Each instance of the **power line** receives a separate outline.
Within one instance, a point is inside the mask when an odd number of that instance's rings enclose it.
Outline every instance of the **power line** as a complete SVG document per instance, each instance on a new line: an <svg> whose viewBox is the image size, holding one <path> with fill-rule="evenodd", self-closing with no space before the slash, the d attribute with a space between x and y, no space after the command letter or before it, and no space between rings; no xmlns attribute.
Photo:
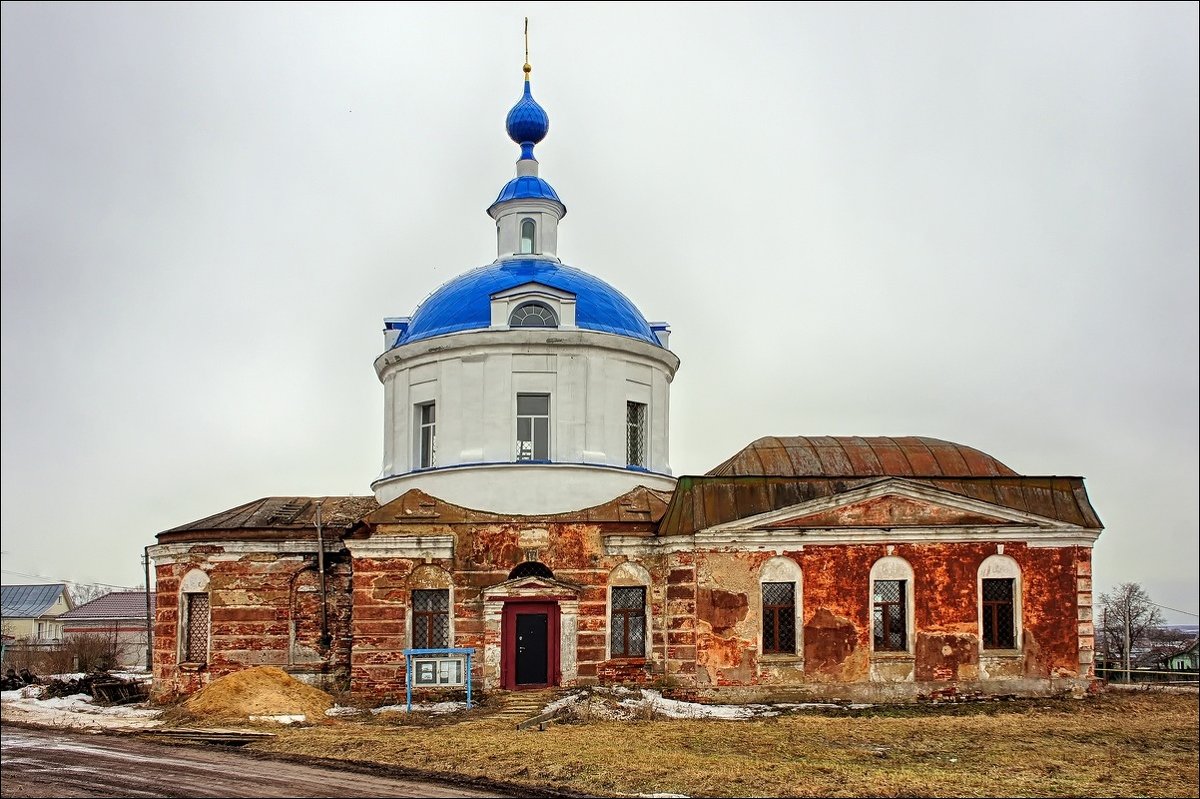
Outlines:
<svg viewBox="0 0 1200 799"><path fill-rule="evenodd" d="M74 585L96 585L108 588L118 588L132 590L136 590L133 586L112 584L101 582L84 582L73 580L26 573L16 571L0 569L2 573L33 579L44 580L57 583L66 583Z"/></svg>
<svg viewBox="0 0 1200 799"><path fill-rule="evenodd" d="M1200 618L1200 614L1193 612L1178 609L1152 602L1148 603L1156 607L1168 610L1190 616Z"/></svg>

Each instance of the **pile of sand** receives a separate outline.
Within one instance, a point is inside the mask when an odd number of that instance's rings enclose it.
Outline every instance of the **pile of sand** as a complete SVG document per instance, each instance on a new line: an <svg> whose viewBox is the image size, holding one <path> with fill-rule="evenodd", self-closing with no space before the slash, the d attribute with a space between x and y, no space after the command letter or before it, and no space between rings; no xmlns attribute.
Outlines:
<svg viewBox="0 0 1200 799"><path fill-rule="evenodd" d="M333 706L334 700L329 694L301 682L277 667L263 667L245 669L219 678L192 696L182 705L183 709L194 716L212 719L245 719L250 716L304 715L309 722L322 721L326 710Z"/></svg>

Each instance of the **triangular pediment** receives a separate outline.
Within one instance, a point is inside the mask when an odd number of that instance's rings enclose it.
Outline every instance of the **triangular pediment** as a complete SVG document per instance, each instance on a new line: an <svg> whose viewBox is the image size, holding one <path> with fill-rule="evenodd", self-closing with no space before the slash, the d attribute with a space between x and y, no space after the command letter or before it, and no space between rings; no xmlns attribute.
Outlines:
<svg viewBox="0 0 1200 799"><path fill-rule="evenodd" d="M581 586L551 578L541 577L519 577L510 579L482 589L484 601L515 599L559 598L565 596L578 597L581 591Z"/></svg>
<svg viewBox="0 0 1200 799"><path fill-rule="evenodd" d="M490 298L497 300L528 296L539 296L562 300L573 300L577 296L573 293L534 281L526 283L493 293Z"/></svg>
<svg viewBox="0 0 1200 799"><path fill-rule="evenodd" d="M889 494L805 513L788 516L763 526L774 528L822 528L827 529L850 528L940 527L1015 525L1013 520L972 509L966 509L924 499L918 499L897 494Z"/></svg>

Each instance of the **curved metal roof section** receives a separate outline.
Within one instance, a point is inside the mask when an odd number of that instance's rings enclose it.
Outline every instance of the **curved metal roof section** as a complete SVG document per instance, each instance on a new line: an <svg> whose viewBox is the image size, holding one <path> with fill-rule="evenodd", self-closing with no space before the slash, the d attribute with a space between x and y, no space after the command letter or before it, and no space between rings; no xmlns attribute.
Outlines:
<svg viewBox="0 0 1200 799"><path fill-rule="evenodd" d="M793 436L760 438L706 474L714 476L858 477L875 476L898 477L1011 477L1019 474L998 460L974 448L936 438L918 437L824 437Z"/></svg>
<svg viewBox="0 0 1200 799"><path fill-rule="evenodd" d="M563 216L565 216L565 206L554 189L547 181L536 175L526 175L516 177L504 185L489 210L502 203L515 200L536 199L551 201L563 206Z"/></svg>
<svg viewBox="0 0 1200 799"><path fill-rule="evenodd" d="M623 336L661 347L645 318L627 297L604 281L581 270L556 262L539 259L515 259L498 262L469 271L451 280L432 293L415 311L406 331L393 346L399 346L450 333L489 328L491 324L491 295L530 283L536 283L575 295L576 301L576 326L581 329Z"/></svg>

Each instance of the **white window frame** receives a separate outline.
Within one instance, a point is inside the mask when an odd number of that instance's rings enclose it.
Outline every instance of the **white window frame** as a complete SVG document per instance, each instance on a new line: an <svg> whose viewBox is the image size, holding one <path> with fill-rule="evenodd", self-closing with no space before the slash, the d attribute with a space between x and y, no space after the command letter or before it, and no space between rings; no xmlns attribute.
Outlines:
<svg viewBox="0 0 1200 799"><path fill-rule="evenodd" d="M1023 651L1022 598L1022 582L1020 565L1012 557L1002 554L994 554L983 560L977 572L977 592L976 596L979 648L981 653L989 655L999 655L1019 653ZM1015 649L986 649L983 633L983 579L1013 579L1013 607L1014 639Z"/></svg>
<svg viewBox="0 0 1200 799"><path fill-rule="evenodd" d="M437 467L436 452L436 427L437 403L433 400L414 404L414 420L413 425L415 434L414 470L432 469ZM426 457L424 433L427 427L431 431L428 464L425 463ZM426 408L432 410L434 418L432 422L426 422L425 417Z"/></svg>
<svg viewBox="0 0 1200 799"><path fill-rule="evenodd" d="M870 632L870 650L873 657L913 657L916 636L915 623L915 581L912 566L903 558L892 554L879 559L871 567L868 591L868 616ZM905 648L901 650L875 650L874 610L875 602L874 584L877 580L884 581L905 581L905 607L906 635Z"/></svg>
<svg viewBox="0 0 1200 799"><path fill-rule="evenodd" d="M523 255L531 255L536 254L540 251L537 245L537 222L531 217L523 217L518 225L518 254ZM526 225L530 226L532 230L531 235L527 238L525 235ZM525 249L527 240L529 243L529 250Z"/></svg>
<svg viewBox="0 0 1200 799"><path fill-rule="evenodd" d="M758 618L757 644L760 657L768 660L803 658L803 573L798 563L790 558L783 556L775 556L765 562L760 569L756 602ZM790 653L784 652L765 653L764 649L763 636L764 617L762 590L763 583L793 583L793 590L795 621L794 651Z"/></svg>
<svg viewBox="0 0 1200 799"><path fill-rule="evenodd" d="M513 459L517 462L525 462L540 463L553 461L553 450L552 446L553 434L553 398L551 392L530 392L522 391L515 394L514 409L514 423L513 438L515 450ZM544 416L540 414L520 414L519 409L521 397L546 397L546 412ZM546 440L545 444L546 456L543 460L536 457L537 447L536 425L533 420L546 418ZM526 458L521 457L520 420L524 418L530 419L530 457Z"/></svg>

